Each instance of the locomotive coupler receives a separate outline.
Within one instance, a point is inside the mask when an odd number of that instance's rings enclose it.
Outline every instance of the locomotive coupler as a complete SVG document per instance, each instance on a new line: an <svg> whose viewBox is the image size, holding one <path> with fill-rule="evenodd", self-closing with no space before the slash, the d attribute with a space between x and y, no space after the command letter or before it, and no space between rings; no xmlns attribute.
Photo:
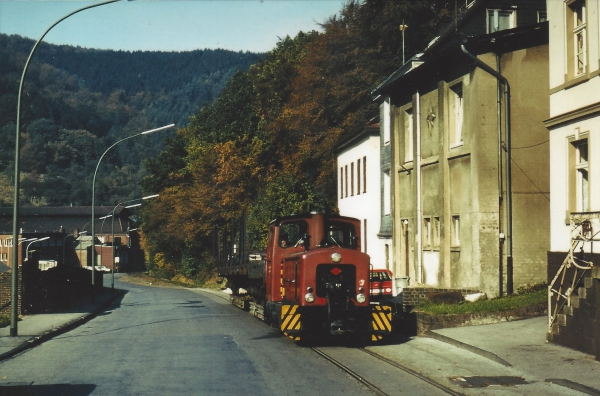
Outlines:
<svg viewBox="0 0 600 396"><path fill-rule="evenodd" d="M339 336L344 335L347 331L346 326L343 322L339 320L334 320L330 325L330 334L335 336Z"/></svg>

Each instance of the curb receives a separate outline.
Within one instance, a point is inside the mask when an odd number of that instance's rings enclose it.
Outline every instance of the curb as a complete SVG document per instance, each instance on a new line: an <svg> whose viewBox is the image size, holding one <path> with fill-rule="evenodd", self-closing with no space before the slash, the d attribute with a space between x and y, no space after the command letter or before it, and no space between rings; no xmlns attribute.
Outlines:
<svg viewBox="0 0 600 396"><path fill-rule="evenodd" d="M34 336L25 341L10 351L0 354L0 361L6 360L28 349L30 349L61 334L69 331L83 324L96 317L99 313L103 311L119 297L124 295L126 291L120 290L114 296L110 297L107 301L96 308L93 311L53 329L39 336Z"/></svg>
<svg viewBox="0 0 600 396"><path fill-rule="evenodd" d="M545 382L551 383L571 389L575 390L582 393L595 396L600 396L600 391L596 389L565 379L546 379Z"/></svg>
<svg viewBox="0 0 600 396"><path fill-rule="evenodd" d="M476 354L496 362L507 367L513 366L508 362L496 355L490 352L484 350L462 342L435 332L428 330L423 334L423 336L441 341Z"/></svg>

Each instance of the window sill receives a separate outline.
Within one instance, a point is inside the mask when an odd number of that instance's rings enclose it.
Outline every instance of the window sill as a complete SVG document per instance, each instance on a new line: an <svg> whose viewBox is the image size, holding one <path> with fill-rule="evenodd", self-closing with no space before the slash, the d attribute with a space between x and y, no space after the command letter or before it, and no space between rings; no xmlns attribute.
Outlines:
<svg viewBox="0 0 600 396"><path fill-rule="evenodd" d="M413 163L412 161L410 162L406 162L402 165L400 165L401 169L400 169L396 172L401 173L405 172L409 174L413 169Z"/></svg>
<svg viewBox="0 0 600 396"><path fill-rule="evenodd" d="M564 90L586 82L590 80L588 73L584 73L580 75L575 77L572 77L568 79L566 77L565 83L563 86Z"/></svg>

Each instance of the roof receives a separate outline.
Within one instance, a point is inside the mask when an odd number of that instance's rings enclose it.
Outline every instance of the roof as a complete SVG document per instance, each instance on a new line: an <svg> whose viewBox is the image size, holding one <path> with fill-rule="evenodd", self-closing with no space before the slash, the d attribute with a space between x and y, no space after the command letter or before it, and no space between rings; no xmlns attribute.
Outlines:
<svg viewBox="0 0 600 396"><path fill-rule="evenodd" d="M70 233L77 229L82 230L85 226L91 222L91 206L65 207L25 207L19 208L19 228L26 232L56 232L65 231ZM115 212L115 233L122 233L127 227L130 221L131 211L120 206ZM0 233L5 234L12 233L13 208L4 207L0 209ZM113 211L114 207L102 206L97 206L95 210L96 219L103 217L109 214ZM112 219L109 218L104 222L106 229L110 230L112 226ZM96 220L96 230L103 223Z"/></svg>
<svg viewBox="0 0 600 396"><path fill-rule="evenodd" d="M374 123L369 123L361 130L348 136L340 141L334 148L333 150L336 155L350 146L367 137L380 135L380 122L372 122Z"/></svg>
<svg viewBox="0 0 600 396"><path fill-rule="evenodd" d="M456 67L456 62L463 64L469 64L473 63L461 52L460 45L464 45L467 50L475 55L490 53L503 54L517 50L545 44L549 42L548 22L536 23L528 23L524 20L515 28L502 30L492 33L485 33L485 24L480 23L480 19L486 17L484 6L493 7L518 8L529 12L529 21L534 11L538 10L543 1L531 0L477 0L470 3L465 11L458 15L456 19L441 32L440 36L431 41L423 51L410 59L395 72L374 88L371 92L373 100L378 100L380 96L389 95L391 87L401 83L418 84L424 79L431 80L426 75L430 73L442 74L452 67ZM512 7L508 4L517 4ZM522 12L516 15L526 14Z"/></svg>

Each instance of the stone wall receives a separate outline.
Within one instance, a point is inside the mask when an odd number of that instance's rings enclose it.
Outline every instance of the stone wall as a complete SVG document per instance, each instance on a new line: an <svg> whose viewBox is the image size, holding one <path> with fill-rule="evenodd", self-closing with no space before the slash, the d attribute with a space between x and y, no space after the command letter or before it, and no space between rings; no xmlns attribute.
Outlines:
<svg viewBox="0 0 600 396"><path fill-rule="evenodd" d="M447 315L432 315L421 313L417 313L417 335L423 335L430 330L488 324L512 321L547 315L547 303L540 303L540 304L507 311L487 313L461 314Z"/></svg>

